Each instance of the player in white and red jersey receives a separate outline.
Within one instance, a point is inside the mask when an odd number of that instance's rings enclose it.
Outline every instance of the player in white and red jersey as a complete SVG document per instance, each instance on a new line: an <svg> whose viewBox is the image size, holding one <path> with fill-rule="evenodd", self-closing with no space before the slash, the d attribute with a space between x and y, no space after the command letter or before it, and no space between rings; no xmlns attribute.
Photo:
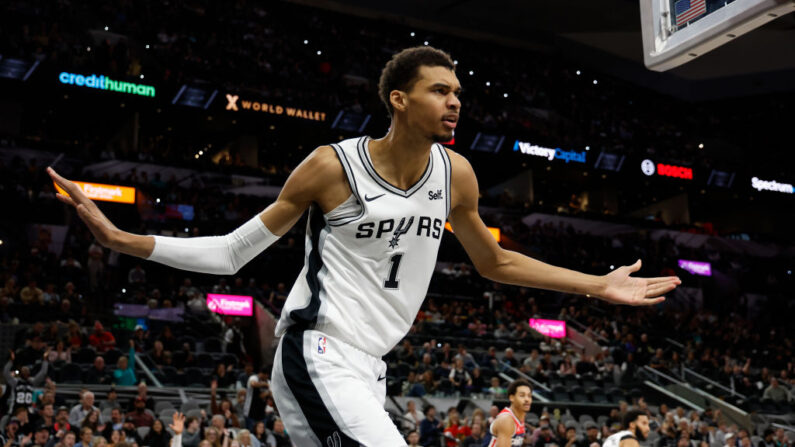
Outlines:
<svg viewBox="0 0 795 447"><path fill-rule="evenodd" d="M484 446L493 447L523 446L525 435L525 426L524 421L526 413L529 411L532 401L532 387L529 382L523 379L519 379L512 382L508 388L508 395L510 402L510 406L503 409L494 420L484 441Z"/></svg>

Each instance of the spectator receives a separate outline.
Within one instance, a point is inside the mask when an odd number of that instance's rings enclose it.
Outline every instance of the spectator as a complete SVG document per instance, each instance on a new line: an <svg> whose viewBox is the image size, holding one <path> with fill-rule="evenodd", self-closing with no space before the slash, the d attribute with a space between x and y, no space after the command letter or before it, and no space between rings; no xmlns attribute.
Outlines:
<svg viewBox="0 0 795 447"><path fill-rule="evenodd" d="M44 304L44 295L43 290L37 287L37 283L35 279L31 279L28 283L20 292L20 302L25 305L37 304L40 305Z"/></svg>
<svg viewBox="0 0 795 447"><path fill-rule="evenodd" d="M218 388L228 388L235 384L235 380L231 371L234 365L224 365L220 363L216 366L215 373L213 378L217 383Z"/></svg>
<svg viewBox="0 0 795 447"><path fill-rule="evenodd" d="M34 428L33 424L31 423L29 413L27 407L23 406L18 406L12 414L12 419L16 419L19 424L19 434L25 436L29 435L33 432Z"/></svg>
<svg viewBox="0 0 795 447"><path fill-rule="evenodd" d="M407 443L407 447L422 447L419 443L420 438L419 434L416 430L412 430L408 432L406 439Z"/></svg>
<svg viewBox="0 0 795 447"><path fill-rule="evenodd" d="M471 434L471 429L467 425L465 420L462 424L458 410L454 407L448 408L448 417L445 423L445 427L444 431L446 446L449 447L455 447L465 438Z"/></svg>
<svg viewBox="0 0 795 447"><path fill-rule="evenodd" d="M247 381L246 392L246 400L244 406L244 411L246 418L246 427L253 430L254 421L264 419L265 415L265 404L268 390L270 385L268 379L269 372L267 368L262 368L258 374L250 376Z"/></svg>
<svg viewBox="0 0 795 447"><path fill-rule="evenodd" d="M217 381L211 381L211 390L210 394L211 400L211 413L214 415L220 415L224 417L224 427L232 427L239 428L240 424L237 415L233 410L232 402L224 397L219 405L217 401Z"/></svg>
<svg viewBox="0 0 795 447"><path fill-rule="evenodd" d="M117 362L117 366L113 373L113 380L116 385L123 386L133 386L136 382L136 378L134 364L135 366L135 342L131 339L128 345L130 345L128 357L120 356Z"/></svg>
<svg viewBox="0 0 795 447"><path fill-rule="evenodd" d="M188 417L185 421L185 428L182 434L182 447L198 447L201 440L201 432L200 421L195 417Z"/></svg>
<svg viewBox="0 0 795 447"><path fill-rule="evenodd" d="M273 435L276 441L276 447L292 447L292 443L288 435L285 431L284 425L281 419L277 418L274 422L273 427Z"/></svg>
<svg viewBox="0 0 795 447"><path fill-rule="evenodd" d="M33 441L32 447L46 447L50 440L50 428L45 426L38 426L34 432Z"/></svg>
<svg viewBox="0 0 795 447"><path fill-rule="evenodd" d="M259 447L259 441L254 438L249 430L243 429L237 433L236 439L239 443L240 447Z"/></svg>
<svg viewBox="0 0 795 447"><path fill-rule="evenodd" d="M56 349L49 352L48 361L51 363L57 362L71 363L72 359L71 355L72 351L70 345L69 347L64 340L60 339L56 342Z"/></svg>
<svg viewBox="0 0 795 447"><path fill-rule="evenodd" d="M52 430L55 423L55 416L54 405L51 403L40 403L36 406L39 408L38 413L38 419L36 423L37 427L45 427Z"/></svg>
<svg viewBox="0 0 795 447"><path fill-rule="evenodd" d="M599 439L599 429L597 425L592 421L587 421L584 425L586 431L586 435L583 439L578 442L578 447L593 447L593 444L598 444L596 445L601 446L601 442Z"/></svg>
<svg viewBox="0 0 795 447"><path fill-rule="evenodd" d="M84 427L80 429L80 441L74 447L92 447L93 434L93 430L89 427Z"/></svg>
<svg viewBox="0 0 795 447"><path fill-rule="evenodd" d="M273 435L270 430L268 430L264 421L258 421L255 425L253 436L258 440L261 447L276 447L276 441Z"/></svg>
<svg viewBox="0 0 795 447"><path fill-rule="evenodd" d="M75 447L77 439L76 434L72 431L64 431L58 433L62 433L61 441L55 445L57 447Z"/></svg>
<svg viewBox="0 0 795 447"><path fill-rule="evenodd" d="M163 422L159 419L154 419L149 432L144 439L143 444L149 447L170 447L170 442L171 436L165 429Z"/></svg>
<svg viewBox="0 0 795 447"><path fill-rule="evenodd" d="M57 410L55 417L55 422L53 426L53 429L56 433L61 431L66 432L71 432L73 429L71 425L68 421L70 412L68 408L64 406L60 406Z"/></svg>
<svg viewBox="0 0 795 447"><path fill-rule="evenodd" d="M34 388L40 385L46 376L49 365L48 359L49 355L49 351L45 353L41 368L37 374L32 379L29 366L22 366L19 371L19 375L16 377L10 373L16 357L14 352L10 351L9 359L4 368L3 373L7 386L7 392L9 396L13 396L9 410L12 410L14 405L26 405L33 402Z"/></svg>
<svg viewBox="0 0 795 447"><path fill-rule="evenodd" d="M85 382L89 384L111 384L111 376L105 371L105 359L101 356L96 356L92 365L84 374Z"/></svg>
<svg viewBox="0 0 795 447"><path fill-rule="evenodd" d="M93 411L99 411L97 407L94 405L95 397L93 392L85 390L81 396L80 403L74 406L69 413L69 424L75 427L79 427L88 414ZM86 442L90 444L91 439L89 438ZM81 442L83 442L82 431L81 433Z"/></svg>
<svg viewBox="0 0 795 447"><path fill-rule="evenodd" d="M94 322L94 331L89 337L89 344L99 353L103 353L117 344L115 338L111 332L105 330L101 322L98 320Z"/></svg>
<svg viewBox="0 0 795 447"><path fill-rule="evenodd" d="M536 441L533 447L550 447L557 446L558 442L549 425L545 425L539 428L541 428Z"/></svg>
<svg viewBox="0 0 795 447"><path fill-rule="evenodd" d="M144 426L151 427L154 422L154 417L150 413L146 411L146 403L144 399L139 396L134 399L134 405L135 409L127 415L128 420L132 420L133 423L136 428Z"/></svg>
<svg viewBox="0 0 795 447"><path fill-rule="evenodd" d="M436 421L436 408L432 405L427 405L424 409L425 418L420 422L420 444L425 446L438 445L444 426L442 421Z"/></svg>
<svg viewBox="0 0 795 447"><path fill-rule="evenodd" d="M774 377L770 379L770 385L764 390L763 395L763 399L770 399L775 402L785 402L788 397L788 391L783 387L781 387L777 378Z"/></svg>
<svg viewBox="0 0 795 447"><path fill-rule="evenodd" d="M115 385L111 385L111 387L108 392L106 399L100 402L100 410L104 410L110 408L117 408L121 409L121 404L118 400L118 397Z"/></svg>
<svg viewBox="0 0 795 447"><path fill-rule="evenodd" d="M482 423L478 422L479 423L473 423L471 427L471 434L463 440L460 446L463 447L482 447L485 434L483 428Z"/></svg>
<svg viewBox="0 0 795 447"><path fill-rule="evenodd" d="M110 420L105 423L104 427L101 432L102 436L107 439L111 439L111 436L114 431L119 431L123 430L124 420L124 415L120 408L112 408L110 414Z"/></svg>
<svg viewBox="0 0 795 447"><path fill-rule="evenodd" d="M128 273L127 280L130 285L142 285L146 283L146 273L141 264L137 263Z"/></svg>
<svg viewBox="0 0 795 447"><path fill-rule="evenodd" d="M92 435L98 431L100 413L98 409L97 410L93 410L89 412L86 416L81 422L80 426L81 430L86 427L90 428L92 431Z"/></svg>
<svg viewBox="0 0 795 447"><path fill-rule="evenodd" d="M403 416L402 427L406 431L419 429L420 423L424 419L424 415L416 409L416 404L414 400L408 400L406 403L406 412Z"/></svg>
<svg viewBox="0 0 795 447"><path fill-rule="evenodd" d="M463 395L467 395L472 388L472 379L468 372L464 368L464 363L462 357L455 358L454 368L450 372L448 377L454 388Z"/></svg>

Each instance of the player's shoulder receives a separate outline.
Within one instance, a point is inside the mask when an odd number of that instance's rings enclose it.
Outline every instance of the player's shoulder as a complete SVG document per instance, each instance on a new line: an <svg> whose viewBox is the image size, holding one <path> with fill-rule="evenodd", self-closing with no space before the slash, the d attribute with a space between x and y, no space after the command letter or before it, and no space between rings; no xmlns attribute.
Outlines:
<svg viewBox="0 0 795 447"><path fill-rule="evenodd" d="M497 415L492 425L493 432L498 435L502 433L509 433L513 434L515 430L516 426L515 420L509 412L502 412Z"/></svg>

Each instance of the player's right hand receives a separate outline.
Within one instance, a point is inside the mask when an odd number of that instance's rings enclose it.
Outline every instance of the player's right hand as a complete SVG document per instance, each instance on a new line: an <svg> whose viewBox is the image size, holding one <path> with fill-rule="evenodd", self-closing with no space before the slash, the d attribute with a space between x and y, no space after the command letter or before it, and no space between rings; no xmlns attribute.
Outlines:
<svg viewBox="0 0 795 447"><path fill-rule="evenodd" d="M97 240L101 245L111 248L117 237L120 231L99 209L93 201L87 197L81 189L71 181L64 178L57 173L51 167L47 167L47 172L55 183L65 191L69 196L57 192L56 197L62 202L72 206L77 210L79 216L84 222Z"/></svg>

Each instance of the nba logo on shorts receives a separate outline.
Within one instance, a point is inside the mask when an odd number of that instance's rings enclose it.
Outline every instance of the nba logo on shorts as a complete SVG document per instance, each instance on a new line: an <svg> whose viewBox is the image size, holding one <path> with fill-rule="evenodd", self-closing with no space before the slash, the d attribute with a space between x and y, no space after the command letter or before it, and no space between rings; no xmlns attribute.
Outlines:
<svg viewBox="0 0 795 447"><path fill-rule="evenodd" d="M325 354L326 350L326 344L327 342L326 337L319 337L318 342L318 353L321 354Z"/></svg>

